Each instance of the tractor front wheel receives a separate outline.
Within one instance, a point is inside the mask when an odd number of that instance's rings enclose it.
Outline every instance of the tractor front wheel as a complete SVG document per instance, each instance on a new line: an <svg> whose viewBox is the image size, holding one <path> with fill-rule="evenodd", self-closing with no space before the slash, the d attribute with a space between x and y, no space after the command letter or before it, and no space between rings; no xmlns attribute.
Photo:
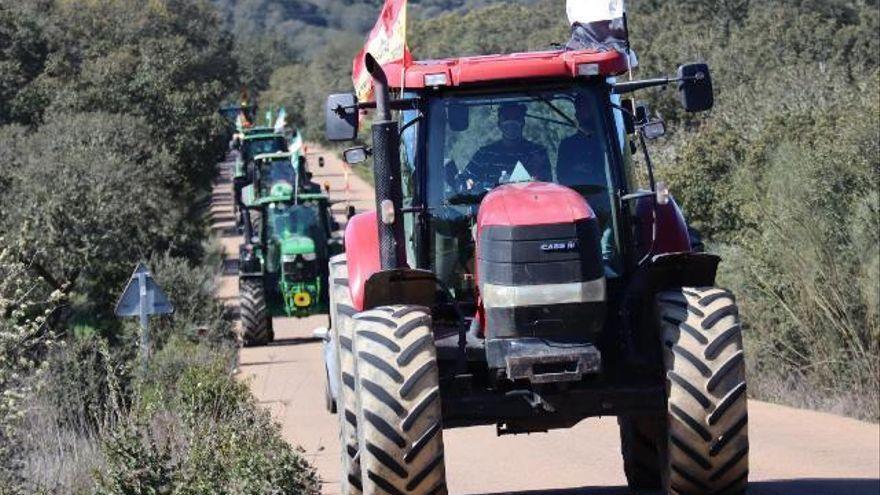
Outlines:
<svg viewBox="0 0 880 495"><path fill-rule="evenodd" d="M242 329L242 338L245 346L267 345L273 338L273 334L267 308L262 280L257 278L242 279L240 285L240 317Z"/></svg>
<svg viewBox="0 0 880 495"><path fill-rule="evenodd" d="M359 313L355 316L356 386L358 397L358 433L361 471L364 493L396 495L446 495L441 403L437 360L429 309L419 306L387 306Z"/></svg>
<svg viewBox="0 0 880 495"><path fill-rule="evenodd" d="M708 495L733 495L745 493L747 483L749 443L745 367L741 329L738 311L733 295L725 289L711 288L685 288L659 293L656 299L662 339L667 391L667 440L661 445L662 473L664 488L669 495L699 494Z"/></svg>

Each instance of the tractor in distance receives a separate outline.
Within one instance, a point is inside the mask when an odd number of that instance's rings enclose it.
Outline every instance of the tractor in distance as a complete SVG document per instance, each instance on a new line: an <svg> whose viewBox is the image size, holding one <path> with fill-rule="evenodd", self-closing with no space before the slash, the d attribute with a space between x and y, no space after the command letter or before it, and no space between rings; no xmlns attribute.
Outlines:
<svg viewBox="0 0 880 495"><path fill-rule="evenodd" d="M668 494L712 495L744 493L748 474L747 402L741 326L733 294L714 285L719 257L696 250L683 215L663 183L655 179L645 140L663 134L663 122L623 97L644 88L676 86L685 111L706 111L715 104L709 67L699 63L682 65L675 76L626 81L627 56L617 51L562 50L450 59L381 66L367 53L364 65L373 78L375 101L359 101L350 93L329 95L325 112L328 140L350 140L356 136L360 111L373 108L372 147L352 147L343 154L350 164L373 158L377 210L354 215L345 227L345 253L330 259L331 282L328 374L339 412L343 494L446 494L442 429L495 424L499 435L539 432L570 427L588 417L617 416L626 478L632 490L662 490ZM633 153L641 149L646 169L637 174ZM634 178L644 175L644 188Z"/></svg>
<svg viewBox="0 0 880 495"><path fill-rule="evenodd" d="M284 135L276 132L272 127L255 127L244 129L237 134L233 141L233 146L239 152L233 165L232 178L234 209L237 228L242 229L242 189L253 181L254 158L258 155L262 154L288 151L288 142Z"/></svg>
<svg viewBox="0 0 880 495"><path fill-rule="evenodd" d="M244 102L241 104L223 105L219 110L221 115L227 123L230 134L236 134L238 131L239 118L242 116L249 122L253 122L256 115L257 107Z"/></svg>
<svg viewBox="0 0 880 495"><path fill-rule="evenodd" d="M340 228L332 216L329 198L318 184L313 183L304 159L298 154L287 152L275 152L255 156L251 182L242 189L242 212L244 240L239 249L239 290L242 339L245 345L263 345L273 340L272 316L304 317L327 310L327 263L330 256L341 251L341 243L332 235Z"/></svg>

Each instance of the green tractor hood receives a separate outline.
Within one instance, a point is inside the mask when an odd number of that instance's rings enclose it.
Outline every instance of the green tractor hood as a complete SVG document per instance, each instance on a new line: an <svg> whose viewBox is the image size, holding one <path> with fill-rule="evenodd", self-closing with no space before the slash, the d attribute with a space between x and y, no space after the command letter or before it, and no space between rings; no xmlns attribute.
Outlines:
<svg viewBox="0 0 880 495"><path fill-rule="evenodd" d="M280 239L281 256L292 256L304 254L310 254L315 252L315 245L314 240L306 236L295 234L291 234Z"/></svg>

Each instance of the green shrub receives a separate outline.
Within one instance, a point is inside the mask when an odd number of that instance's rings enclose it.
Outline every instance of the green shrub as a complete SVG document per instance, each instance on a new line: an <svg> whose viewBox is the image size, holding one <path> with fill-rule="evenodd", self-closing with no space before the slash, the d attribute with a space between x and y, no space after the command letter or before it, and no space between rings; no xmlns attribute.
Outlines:
<svg viewBox="0 0 880 495"><path fill-rule="evenodd" d="M207 351L205 346L174 339L170 341L153 363L151 375L142 385L133 412L108 438L104 448L106 463L96 477L101 495L119 495L132 493L219 494L286 494L307 495L319 493L320 484L314 470L301 455L282 439L278 428L269 415L256 404L246 385L230 377L228 353ZM178 356L185 355L195 356L195 361L175 377L173 373L179 369ZM135 479L131 472L139 473Z"/></svg>

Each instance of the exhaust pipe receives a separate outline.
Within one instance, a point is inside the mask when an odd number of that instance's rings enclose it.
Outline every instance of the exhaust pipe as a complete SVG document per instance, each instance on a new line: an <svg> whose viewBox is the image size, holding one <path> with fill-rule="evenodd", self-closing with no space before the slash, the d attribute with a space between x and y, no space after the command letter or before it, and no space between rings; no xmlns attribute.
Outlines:
<svg viewBox="0 0 880 495"><path fill-rule="evenodd" d="M392 120L389 102L390 98L387 77L381 66L369 52L365 57L365 66L373 80L376 108L376 112L372 126L373 156L376 208L378 219L378 235L380 247L380 264L383 271L405 267L405 253L403 223L401 217L402 197L401 167L399 152L399 131L397 122Z"/></svg>

